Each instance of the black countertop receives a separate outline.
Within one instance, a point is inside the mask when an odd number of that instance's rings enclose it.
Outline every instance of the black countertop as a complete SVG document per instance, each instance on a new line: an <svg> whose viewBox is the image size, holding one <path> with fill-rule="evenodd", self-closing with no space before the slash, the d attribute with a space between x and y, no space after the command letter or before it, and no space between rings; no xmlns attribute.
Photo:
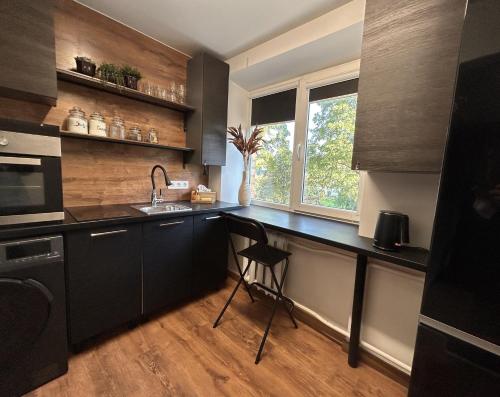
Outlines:
<svg viewBox="0 0 500 397"><path fill-rule="evenodd" d="M57 223L34 225L24 225L5 227L0 228L0 240L51 234L87 228L96 228L149 221L207 213L223 211L258 220L268 228L292 235L300 237L395 264L425 272L428 251L422 248L404 247L398 252L390 252L377 249L372 246L373 239L359 236L357 225L264 207L252 206L244 208L235 203L217 202L213 204L195 204L180 201L179 204L191 207L192 211L163 214L148 215L130 207L137 204L124 204L78 207L72 207L65 209L65 219ZM78 217L92 219L78 222L70 213L78 214Z"/></svg>
<svg viewBox="0 0 500 397"><path fill-rule="evenodd" d="M242 207L237 204L222 202L217 202L213 204L192 204L188 201L180 201L175 203L191 207L193 211L179 212L175 212L164 214L147 215L136 209L131 208L131 205L137 205L141 203L77 207L65 208L65 217L64 221L34 225L22 225L3 227L0 228L0 240L13 239L23 237L44 235L69 231L87 228L96 228L164 219L176 217L195 215L212 212L219 212L225 210L234 210ZM90 219L98 217L102 213L102 219L95 219L78 222L71 214L71 212ZM147 206L151 204L143 204Z"/></svg>
<svg viewBox="0 0 500 397"><path fill-rule="evenodd" d="M235 210L227 210L227 212L257 220L268 228L342 249L402 266L425 272L428 251L422 248L410 247L404 247L398 252L390 252L377 249L372 246L373 239L359 236L357 225L295 213L265 207L251 206Z"/></svg>

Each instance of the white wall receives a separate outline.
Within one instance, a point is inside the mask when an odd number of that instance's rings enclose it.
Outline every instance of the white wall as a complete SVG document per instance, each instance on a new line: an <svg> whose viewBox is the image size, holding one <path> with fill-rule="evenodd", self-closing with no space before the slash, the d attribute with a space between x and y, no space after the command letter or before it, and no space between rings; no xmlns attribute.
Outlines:
<svg viewBox="0 0 500 397"><path fill-rule="evenodd" d="M368 173L364 172L362 176L363 180L363 187L360 199L360 210L359 235L367 237L373 237L378 216L379 210L396 210L408 214L410 219L410 245L429 248L435 210L439 183L439 174L379 173Z"/></svg>
<svg viewBox="0 0 500 397"><path fill-rule="evenodd" d="M243 162L241 153L231 144L228 144L226 154L226 166L222 167L210 167L209 184L210 188L218 192L218 200L234 203L238 203L238 190L241 183L243 168ZM249 129L250 117L249 111L250 107L248 92L230 80L228 95L228 120L227 125L237 127L241 124L244 130Z"/></svg>

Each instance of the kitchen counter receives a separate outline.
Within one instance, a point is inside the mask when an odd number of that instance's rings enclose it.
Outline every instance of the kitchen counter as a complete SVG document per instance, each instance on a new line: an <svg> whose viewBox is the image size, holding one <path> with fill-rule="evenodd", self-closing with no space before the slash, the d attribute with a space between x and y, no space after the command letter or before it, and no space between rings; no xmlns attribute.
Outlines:
<svg viewBox="0 0 500 397"><path fill-rule="evenodd" d="M252 206L235 210L225 210L228 212L245 217L254 219L260 222L267 228L335 247L402 266L425 272L428 250L416 247L405 247L396 252L385 251L372 247L373 239L358 235L358 225L322 218L265 207L251 205Z"/></svg>
<svg viewBox="0 0 500 397"><path fill-rule="evenodd" d="M164 214L147 215L136 209L131 208L131 205L137 205L141 203L90 206L65 208L65 220L58 222L53 222L44 224L5 226L0 228L0 240L13 239L32 236L37 236L58 233L87 228L95 228L152 221L177 217L196 215L211 212L216 212L234 210L241 208L238 204L222 202L218 201L212 204L193 204L188 201L180 201L175 203L191 207L192 211L166 213ZM97 214L103 214L101 219L95 219L78 222L70 213L77 210L80 215L88 214L88 218L95 218ZM151 205L146 202L145 206ZM112 217L114 213L117 217ZM128 214L123 216L124 212Z"/></svg>

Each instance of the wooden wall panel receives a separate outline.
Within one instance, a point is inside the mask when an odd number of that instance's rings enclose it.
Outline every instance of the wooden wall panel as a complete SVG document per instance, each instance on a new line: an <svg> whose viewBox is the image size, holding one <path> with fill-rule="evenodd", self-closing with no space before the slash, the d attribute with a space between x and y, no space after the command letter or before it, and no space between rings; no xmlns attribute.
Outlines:
<svg viewBox="0 0 500 397"><path fill-rule="evenodd" d="M185 83L186 79L187 56L109 18L71 0L56 0L55 24L56 36L56 63L58 68L65 69L71 69L75 67L74 56L87 56L98 62L108 62L118 64L128 63L138 68L143 75L145 80L167 87L171 79L179 83Z"/></svg>
<svg viewBox="0 0 500 397"><path fill-rule="evenodd" d="M202 175L198 166L187 165L183 170L182 161L182 153L151 148L117 144L107 145L97 142L68 139L64 139L63 144L63 186L65 205L69 202L72 206L101 204L143 202L150 201L151 185L150 174L152 167L156 164L161 164L166 168L169 176L172 180L188 180L191 186L195 186L200 183L207 184L207 178ZM189 192L182 190L164 190L169 200L189 199ZM162 173L158 172L156 179L158 188L165 188Z"/></svg>
<svg viewBox="0 0 500 397"><path fill-rule="evenodd" d="M207 184L209 180L202 173L202 167L194 165L182 166L182 153L151 148L86 141L63 138L62 160L64 205L70 206L138 202L144 202L150 199L151 183L149 175L152 167L156 164L164 165L172 180L189 180L189 190L168 190L167 199L189 199L191 189L200 183ZM64 69L75 68L74 57L78 55L90 57L98 62L105 61L119 64L128 63L139 68L145 79L168 88L170 80L185 84L188 57L140 33L70 0L56 0L55 23L56 57L57 67ZM186 140L183 125L183 115L178 112L66 82L58 81L58 102L56 107L30 103L0 97L0 117L13 118L55 124L64 127L63 123L69 109L75 105L79 106L89 115L94 111L101 111L109 122L115 113L125 118L127 128L137 123L145 133L149 127L155 127L159 133L160 143L175 146L185 146ZM163 185L158 174L158 184Z"/></svg>

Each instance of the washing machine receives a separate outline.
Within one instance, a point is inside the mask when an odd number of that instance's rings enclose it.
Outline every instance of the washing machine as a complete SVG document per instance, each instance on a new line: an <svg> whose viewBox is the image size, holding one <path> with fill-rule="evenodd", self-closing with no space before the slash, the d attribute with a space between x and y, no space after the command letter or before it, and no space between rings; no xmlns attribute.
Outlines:
<svg viewBox="0 0 500 397"><path fill-rule="evenodd" d="M0 242L0 397L8 397L21 395L67 372L67 361L68 357L67 344L63 240L62 235L52 236Z"/></svg>

